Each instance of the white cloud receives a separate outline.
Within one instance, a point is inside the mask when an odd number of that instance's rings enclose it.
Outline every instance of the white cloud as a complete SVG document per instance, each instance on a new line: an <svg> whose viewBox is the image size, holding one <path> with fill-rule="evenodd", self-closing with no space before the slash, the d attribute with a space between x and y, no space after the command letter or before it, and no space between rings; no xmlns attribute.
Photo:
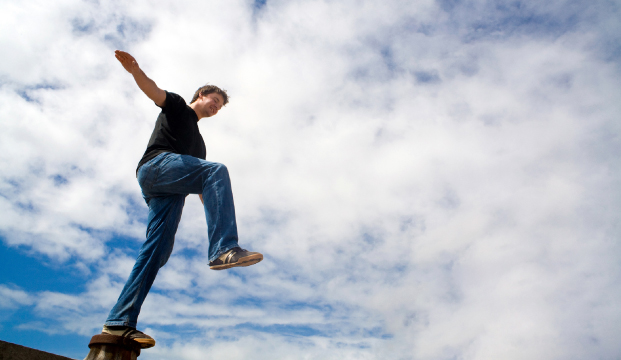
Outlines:
<svg viewBox="0 0 621 360"><path fill-rule="evenodd" d="M24 305L30 305L33 301L30 295L22 290L8 287L4 285L0 285L0 308L15 308Z"/></svg>
<svg viewBox="0 0 621 360"><path fill-rule="evenodd" d="M162 87L188 98L200 84L211 82L228 90L232 101L216 118L200 121L210 160L226 163L232 177L242 246L265 253L265 261L255 267L227 272L211 272L206 265L206 225L199 200L188 196L173 255L158 277L141 313L140 325L163 341L142 357L194 359L226 353L229 358L360 358L576 359L592 356L615 358L621 351L613 336L619 332L618 230L619 212L619 59L613 49L619 29L613 5L559 2L510 4L485 1L400 2L310 1L269 1L254 14L249 1L178 3L65 2L56 6L33 1L20 5L4 2L0 45L14 55L0 65L0 214L0 234L8 246L23 245L59 261L79 260L94 269L85 293L70 295L50 291L33 294L1 287L12 295L8 305L36 303L37 329L51 321L85 336L101 326L134 262L109 240L117 236L142 240L146 209L133 174L158 113L115 60L112 52L117 45L134 54L145 71ZM318 333L286 335L292 329L312 329Z"/></svg>

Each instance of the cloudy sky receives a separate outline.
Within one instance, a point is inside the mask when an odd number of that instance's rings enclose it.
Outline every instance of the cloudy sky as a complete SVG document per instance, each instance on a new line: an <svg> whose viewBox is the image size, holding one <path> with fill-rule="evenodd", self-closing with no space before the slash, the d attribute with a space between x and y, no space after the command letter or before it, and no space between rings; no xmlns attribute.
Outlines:
<svg viewBox="0 0 621 360"><path fill-rule="evenodd" d="M256 266L219 272L208 269L205 219L198 196L188 196L172 257L160 273L139 317L139 328L157 338L157 347L142 352L141 359L545 359L618 359L621 355L621 161L621 3L617 0L502 1L498 0L341 0L122 1L118 0L5 0L0 3L0 231L0 339L80 359L86 355L89 337L99 332L128 275L144 237L147 210L135 178L135 168L144 151L159 109L143 95L114 57L115 48L129 51L158 86L190 99L196 88L208 82L228 90L232 100L217 116L198 123L207 145L207 160L225 163L231 174L242 247L264 253L266 259Z"/></svg>

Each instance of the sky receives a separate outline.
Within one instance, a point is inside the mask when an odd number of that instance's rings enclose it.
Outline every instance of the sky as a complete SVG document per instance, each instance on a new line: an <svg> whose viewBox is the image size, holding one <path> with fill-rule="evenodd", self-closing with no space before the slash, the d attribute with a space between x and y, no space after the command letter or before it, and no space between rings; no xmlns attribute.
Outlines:
<svg viewBox="0 0 621 360"><path fill-rule="evenodd" d="M98 333L119 294L145 236L147 210L134 171L144 151L159 112L113 56L116 48L130 52L158 86L188 99L205 82L227 89L231 102L214 117L198 122L207 147L207 160L225 164L231 175L241 247L264 253L265 261L247 268L213 271L208 268L206 222L198 196L188 196L171 258L161 270L139 316L138 328L155 337L158 345L142 352L139 359L388 359L411 360L618 359L621 355L621 162L621 2L602 0L503 1L499 0L340 0L121 1L117 0L5 0L0 3L0 263L0 339L78 359L86 357L89 338Z"/></svg>

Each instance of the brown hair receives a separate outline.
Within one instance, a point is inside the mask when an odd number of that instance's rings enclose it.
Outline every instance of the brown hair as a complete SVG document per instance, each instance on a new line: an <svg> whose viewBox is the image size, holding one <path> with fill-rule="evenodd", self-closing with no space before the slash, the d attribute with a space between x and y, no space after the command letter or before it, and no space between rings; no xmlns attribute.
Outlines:
<svg viewBox="0 0 621 360"><path fill-rule="evenodd" d="M224 101L223 102L222 106L226 105L228 102L228 96L226 92L226 90L223 90L218 87L214 85L205 85L196 90L190 103L191 104L197 100L201 94L204 96L209 94L212 93L216 93L221 95Z"/></svg>

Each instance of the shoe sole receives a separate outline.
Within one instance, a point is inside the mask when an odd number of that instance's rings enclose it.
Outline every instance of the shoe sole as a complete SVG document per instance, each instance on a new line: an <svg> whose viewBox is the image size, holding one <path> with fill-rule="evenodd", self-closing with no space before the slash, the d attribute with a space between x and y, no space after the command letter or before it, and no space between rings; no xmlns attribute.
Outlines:
<svg viewBox="0 0 621 360"><path fill-rule="evenodd" d="M150 348L155 346L156 342L154 339L134 338L126 338L137 342L138 343L139 343L141 348L143 349ZM111 332L102 332L102 335L111 336L123 337L123 336L110 333Z"/></svg>
<svg viewBox="0 0 621 360"><path fill-rule="evenodd" d="M220 265L210 266L210 269L215 270L222 270L234 267L244 267L248 266L253 265L263 260L263 254L254 254L249 256L241 258L235 263L224 264Z"/></svg>
<svg viewBox="0 0 621 360"><path fill-rule="evenodd" d="M150 348L155 346L155 341L153 340L141 339L137 339L135 338L131 340L133 340L139 343L140 344L142 349Z"/></svg>

